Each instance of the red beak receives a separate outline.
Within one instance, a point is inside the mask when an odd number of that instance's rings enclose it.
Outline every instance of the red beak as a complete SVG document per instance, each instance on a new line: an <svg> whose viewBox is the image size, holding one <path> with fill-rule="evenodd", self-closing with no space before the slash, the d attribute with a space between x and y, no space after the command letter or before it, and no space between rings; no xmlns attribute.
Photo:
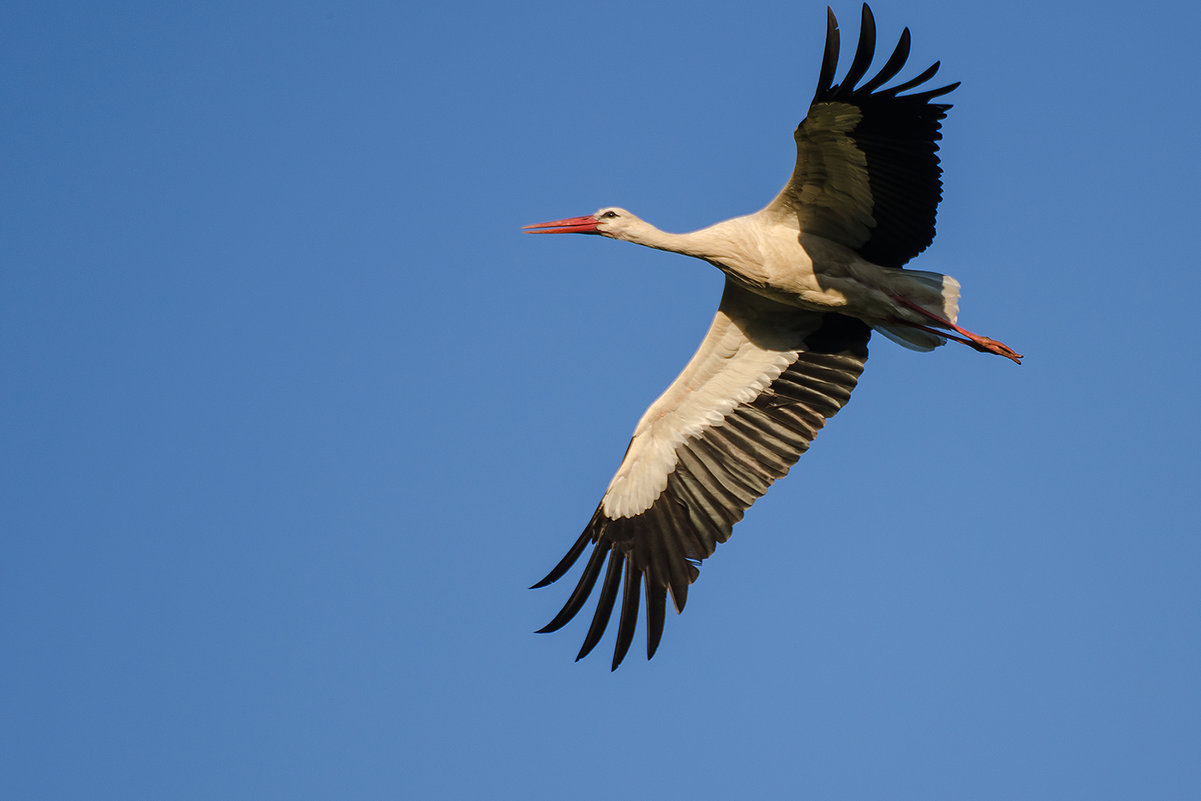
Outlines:
<svg viewBox="0 0 1201 801"><path fill-rule="evenodd" d="M597 234L598 222L594 216L589 215L524 226L523 229L528 233L542 234L563 233L580 233Z"/></svg>

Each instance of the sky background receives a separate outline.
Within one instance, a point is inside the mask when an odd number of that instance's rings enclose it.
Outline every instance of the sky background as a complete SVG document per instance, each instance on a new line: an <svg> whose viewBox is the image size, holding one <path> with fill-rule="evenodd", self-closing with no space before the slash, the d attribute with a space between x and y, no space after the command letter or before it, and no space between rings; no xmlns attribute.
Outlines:
<svg viewBox="0 0 1201 801"><path fill-rule="evenodd" d="M912 266L953 274L964 284L961 323L1026 353L1022 367L956 345L919 355L878 337L853 400L704 565L683 616L671 615L657 658L645 662L642 626L627 662L611 675L612 630L592 657L573 664L591 611L556 635L533 635L560 607L578 576L529 592L583 529L642 411L679 371L709 325L723 279L706 264L594 237L526 237L519 226L621 204L668 230L689 230L762 207L787 179L794 155L791 133L813 95L825 34L822 2L5 4L0 24L0 795L11 799L329 799L433 798L1194 799L1201 797L1201 523L1198 507L1198 152L1198 5L1184 2L876 2L883 54L907 24L915 36L909 76L938 58L957 89L944 131L945 190L935 243ZM858 3L837 4L847 49L858 34Z"/></svg>

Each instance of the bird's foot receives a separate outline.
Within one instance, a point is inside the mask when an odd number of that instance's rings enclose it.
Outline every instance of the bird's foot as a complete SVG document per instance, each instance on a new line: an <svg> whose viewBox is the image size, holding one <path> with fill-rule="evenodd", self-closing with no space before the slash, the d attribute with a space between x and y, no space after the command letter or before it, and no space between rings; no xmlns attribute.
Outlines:
<svg viewBox="0 0 1201 801"><path fill-rule="evenodd" d="M988 352L1003 356L1011 360L1020 365L1023 356L1017 353L1005 344L990 338L984 337L967 332L969 335L965 343L977 350L981 352Z"/></svg>
<svg viewBox="0 0 1201 801"><path fill-rule="evenodd" d="M907 321L898 320L907 324L956 341L969 346L980 352L992 353L1003 356L1020 365L1023 356L1001 342L973 333L909 300L898 294L893 294L892 298L904 306L924 316L935 324L933 328ZM958 335L948 332L955 331Z"/></svg>

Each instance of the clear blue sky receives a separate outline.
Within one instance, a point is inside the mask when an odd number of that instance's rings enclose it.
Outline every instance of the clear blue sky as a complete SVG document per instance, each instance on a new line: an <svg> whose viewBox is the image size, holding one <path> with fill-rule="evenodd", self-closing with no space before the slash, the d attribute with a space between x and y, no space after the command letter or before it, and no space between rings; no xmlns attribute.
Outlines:
<svg viewBox="0 0 1201 801"><path fill-rule="evenodd" d="M1195 799L1201 796L1201 518L1198 509L1198 99L1197 5L1183 2L876 2L882 50L910 25L914 68L941 58L945 78L962 81L944 131L945 194L935 243L913 266L954 274L964 285L961 322L1027 354L1022 367L957 346L917 355L878 337L853 400L709 561L650 664L636 647L617 674L608 671L612 631L592 658L572 663L588 622L536 637L571 587L529 591L586 524L641 412L690 357L716 306L722 278L703 263L596 238L523 236L520 225L622 204L668 230L688 230L765 205L792 169L792 130L813 94L825 28L822 2L552 3L9 3L0 14L0 523L0 796L16 799L746 798L877 799ZM836 5L848 43L858 31L858 2Z"/></svg>

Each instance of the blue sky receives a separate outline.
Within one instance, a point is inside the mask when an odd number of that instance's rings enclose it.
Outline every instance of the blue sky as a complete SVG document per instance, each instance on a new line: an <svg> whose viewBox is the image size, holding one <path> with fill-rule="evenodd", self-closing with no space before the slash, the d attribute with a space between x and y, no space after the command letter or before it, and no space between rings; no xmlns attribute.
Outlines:
<svg viewBox="0 0 1201 801"><path fill-rule="evenodd" d="M213 3L209 5L10 3L0 17L0 428L2 791L6 798L264 799L729 797L1053 799L1197 799L1201 789L1201 521L1197 503L1197 133L1198 7L1184 3L1050 3L876 2L882 50L910 26L914 69L940 58L946 79L963 81L944 129L945 189L935 244L912 265L955 275L964 285L961 323L1026 353L1022 367L957 346L917 355L878 337L853 400L704 566L683 616L670 616L659 655L608 672L611 632L592 658L573 664L587 618L552 636L536 636L571 587L529 591L586 524L641 412L690 357L716 307L722 278L706 264L596 238L523 236L520 225L622 204L667 230L688 230L765 205L792 169L792 135L815 85L825 28L821 2L578 4ZM848 43L858 30L858 3L836 5Z"/></svg>

